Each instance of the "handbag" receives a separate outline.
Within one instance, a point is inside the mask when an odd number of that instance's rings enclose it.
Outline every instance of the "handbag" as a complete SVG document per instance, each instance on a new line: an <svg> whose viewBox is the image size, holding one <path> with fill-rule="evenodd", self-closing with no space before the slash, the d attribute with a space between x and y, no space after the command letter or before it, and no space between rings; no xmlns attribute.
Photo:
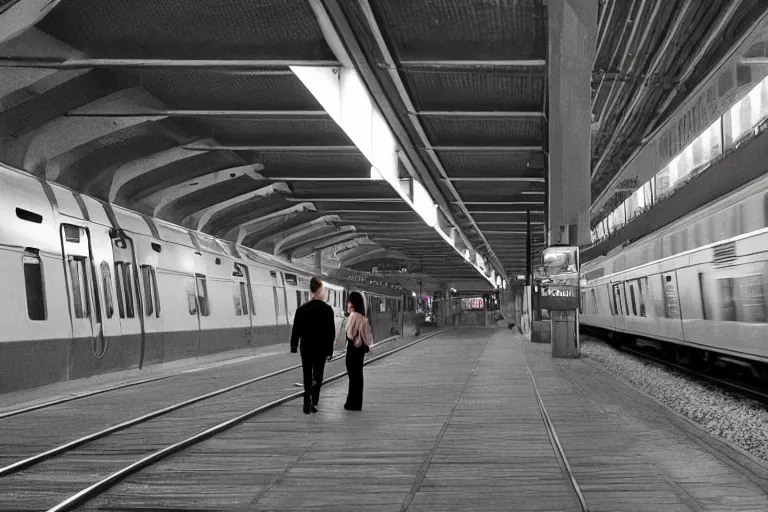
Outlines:
<svg viewBox="0 0 768 512"><path fill-rule="evenodd" d="M361 346L364 350L364 354L370 352L370 347L362 341L359 331L358 332L353 341L353 345L357 348L361 348Z"/></svg>

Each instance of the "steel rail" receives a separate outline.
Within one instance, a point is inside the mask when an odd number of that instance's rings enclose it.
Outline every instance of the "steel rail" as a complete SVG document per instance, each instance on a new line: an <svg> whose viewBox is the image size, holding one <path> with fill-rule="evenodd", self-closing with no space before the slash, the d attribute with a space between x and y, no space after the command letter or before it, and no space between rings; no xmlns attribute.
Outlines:
<svg viewBox="0 0 768 512"><path fill-rule="evenodd" d="M253 417L304 395L304 391L299 391L273 401L218 424L190 437L154 452L115 472L73 495L49 509L48 512L62 512L72 510L106 491L126 477L156 463L161 460L233 427ZM428 335L364 361L364 366L394 354L423 341L448 331L448 328ZM324 386L347 375L346 370L323 380Z"/></svg>
<svg viewBox="0 0 768 512"><path fill-rule="evenodd" d="M166 415L172 412L191 405L270 378L301 368L302 364L297 364L257 377L250 379L165 407L155 410L140 416L122 422L76 439L5 466L0 468L0 477L4 477L36 465L91 442L108 436L114 433L149 421L155 418ZM372 349L392 341L398 337L391 337L372 345ZM336 354L330 361L335 361L343 357L343 354ZM445 332L445 329L428 335L430 337Z"/></svg>

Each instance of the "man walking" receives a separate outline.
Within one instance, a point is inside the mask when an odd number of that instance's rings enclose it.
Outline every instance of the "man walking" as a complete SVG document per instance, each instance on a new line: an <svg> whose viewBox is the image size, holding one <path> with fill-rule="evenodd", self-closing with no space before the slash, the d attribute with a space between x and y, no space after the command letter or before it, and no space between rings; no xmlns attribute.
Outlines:
<svg viewBox="0 0 768 512"><path fill-rule="evenodd" d="M310 282L311 300L298 308L295 314L290 343L292 353L296 353L301 339L300 350L303 370L304 390L305 390L303 412L307 414L317 412L316 407L318 403L326 358L330 358L333 352L335 337L335 326L333 310L325 301L326 291L321 280L313 277Z"/></svg>

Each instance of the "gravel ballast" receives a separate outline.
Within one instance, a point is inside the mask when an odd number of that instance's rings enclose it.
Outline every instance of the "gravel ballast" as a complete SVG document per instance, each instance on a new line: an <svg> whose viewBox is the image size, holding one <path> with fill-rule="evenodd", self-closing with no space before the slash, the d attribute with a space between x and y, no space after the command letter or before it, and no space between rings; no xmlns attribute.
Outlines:
<svg viewBox="0 0 768 512"><path fill-rule="evenodd" d="M621 379L658 400L667 407L681 414L699 425L709 432L738 446L760 459L768 461L768 411L763 404L694 379L682 372L613 348L604 343L582 336L581 347L582 355L594 361Z"/></svg>

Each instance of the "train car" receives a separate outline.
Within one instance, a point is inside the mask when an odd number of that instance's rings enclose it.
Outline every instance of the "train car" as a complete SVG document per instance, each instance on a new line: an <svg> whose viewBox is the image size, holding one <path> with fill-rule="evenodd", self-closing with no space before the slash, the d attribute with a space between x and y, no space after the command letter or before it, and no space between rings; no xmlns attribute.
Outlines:
<svg viewBox="0 0 768 512"><path fill-rule="evenodd" d="M230 350L288 342L296 308L309 299L310 271L270 255L85 196L57 184L41 180L23 172L0 166L0 214L5 221L0 225L0 271L3 278L0 341L0 393L49 383ZM337 328L342 326L348 290L342 283L326 282L328 302L334 311ZM387 301L392 311L402 311L402 299L366 292L366 302ZM383 316L372 323L379 332L391 332L390 319Z"/></svg>
<svg viewBox="0 0 768 512"><path fill-rule="evenodd" d="M671 354L679 360L710 364L717 361L749 368L756 377L768 378L768 306L765 293L768 285L768 178L763 178L726 197L613 254L584 264L583 271L588 283L582 287L580 324L589 329L604 331L620 341L654 346Z"/></svg>

